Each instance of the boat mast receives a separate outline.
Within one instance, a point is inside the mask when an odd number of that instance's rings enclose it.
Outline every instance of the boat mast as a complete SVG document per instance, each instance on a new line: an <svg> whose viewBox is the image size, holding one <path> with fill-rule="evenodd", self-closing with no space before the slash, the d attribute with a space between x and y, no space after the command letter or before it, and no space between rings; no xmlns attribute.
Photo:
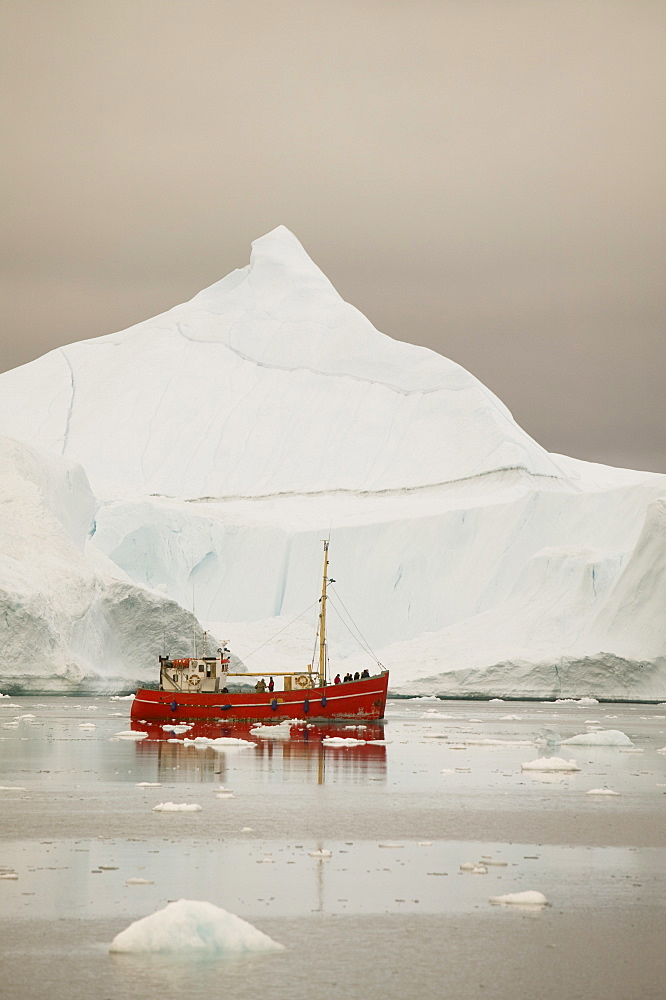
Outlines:
<svg viewBox="0 0 666 1000"><path fill-rule="evenodd" d="M326 637L325 633L326 625L327 576L328 572L328 554L329 540L323 541L324 549L324 557L322 589L320 617L319 638L319 684L323 687L326 683Z"/></svg>

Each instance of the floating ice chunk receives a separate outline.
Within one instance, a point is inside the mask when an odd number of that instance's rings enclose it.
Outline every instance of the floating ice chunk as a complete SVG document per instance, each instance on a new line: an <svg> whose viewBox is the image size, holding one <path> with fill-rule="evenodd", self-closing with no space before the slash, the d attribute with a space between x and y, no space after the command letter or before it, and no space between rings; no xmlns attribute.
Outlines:
<svg viewBox="0 0 666 1000"><path fill-rule="evenodd" d="M417 842L417 846L420 847L432 846L432 842L430 841L420 841L422 842Z"/></svg>
<svg viewBox="0 0 666 1000"><path fill-rule="evenodd" d="M177 733L185 732L192 728L192 724L165 724L161 726L163 731Z"/></svg>
<svg viewBox="0 0 666 1000"><path fill-rule="evenodd" d="M135 694L129 694L125 696L110 696L110 701L121 701L126 700L131 701L135 699Z"/></svg>
<svg viewBox="0 0 666 1000"><path fill-rule="evenodd" d="M549 772L531 770L524 773L532 780L544 784L556 784L564 782L577 772L569 771L547 771Z"/></svg>
<svg viewBox="0 0 666 1000"><path fill-rule="evenodd" d="M196 812L202 810L202 806L198 804L192 804L182 803L178 804L173 802L162 802L153 807L153 811L164 812Z"/></svg>
<svg viewBox="0 0 666 1000"><path fill-rule="evenodd" d="M155 884L153 880L143 878L139 877L133 877L125 880L125 884L130 885L151 885Z"/></svg>
<svg viewBox="0 0 666 1000"><path fill-rule="evenodd" d="M383 842L378 844L378 847L382 848L399 849L404 847L404 844L391 842Z"/></svg>
<svg viewBox="0 0 666 1000"><path fill-rule="evenodd" d="M514 714L510 714L500 717L500 721L520 721L522 717Z"/></svg>
<svg viewBox="0 0 666 1000"><path fill-rule="evenodd" d="M152 914L133 923L115 937L110 946L110 951L139 953L146 952L171 953L185 952L208 953L263 952L283 950L283 946L241 918L209 902L195 901L181 899Z"/></svg>
<svg viewBox="0 0 666 1000"><path fill-rule="evenodd" d="M285 720L278 724L260 724L254 727L250 730L250 734L256 737L276 739L290 739L292 726L295 724L295 720Z"/></svg>
<svg viewBox="0 0 666 1000"><path fill-rule="evenodd" d="M138 782L135 787L161 787L161 782Z"/></svg>
<svg viewBox="0 0 666 1000"><path fill-rule="evenodd" d="M656 752L660 754L666 754L666 745L665 747L657 749Z"/></svg>
<svg viewBox="0 0 666 1000"><path fill-rule="evenodd" d="M0 874L0 879L9 880L18 880L19 877L17 873L13 872L8 872Z"/></svg>
<svg viewBox="0 0 666 1000"><path fill-rule="evenodd" d="M499 703L504 702L504 699L500 698L492 698L488 701L490 701L490 703Z"/></svg>
<svg viewBox="0 0 666 1000"><path fill-rule="evenodd" d="M607 788L595 788L587 791L585 795L606 796L619 796L620 793Z"/></svg>
<svg viewBox="0 0 666 1000"><path fill-rule="evenodd" d="M504 740L488 738L474 738L465 738L465 744L476 746L502 746L509 747L530 746L534 746L534 741L530 740Z"/></svg>
<svg viewBox="0 0 666 1000"><path fill-rule="evenodd" d="M561 741L561 745L583 745L590 746L594 745L603 746L633 746L633 743L625 733L615 730L601 730L577 735Z"/></svg>
<svg viewBox="0 0 666 1000"><path fill-rule="evenodd" d="M448 768L445 768L440 771L441 774L454 774L456 770Z"/></svg>
<svg viewBox="0 0 666 1000"><path fill-rule="evenodd" d="M520 892L491 897L489 899L490 903L496 905L513 905L533 907L541 907L550 905L547 899L542 893L532 890L529 890Z"/></svg>
<svg viewBox="0 0 666 1000"><path fill-rule="evenodd" d="M640 754L644 753L644 748L637 748L633 747L631 748L621 748L619 752L629 754Z"/></svg>
<svg viewBox="0 0 666 1000"><path fill-rule="evenodd" d="M79 724L78 728L86 730L94 730L96 727L96 725L92 723L83 723Z"/></svg>
<svg viewBox="0 0 666 1000"><path fill-rule="evenodd" d="M321 850L310 851L308 856L319 858L327 858L332 857L332 852L328 850L324 849L319 849Z"/></svg>
<svg viewBox="0 0 666 1000"><path fill-rule="evenodd" d="M485 866L504 867L508 866L508 862L502 860L489 858L485 858L478 863Z"/></svg>
<svg viewBox="0 0 666 1000"><path fill-rule="evenodd" d="M22 786L0 786L0 791L27 791L26 787Z"/></svg>
<svg viewBox="0 0 666 1000"><path fill-rule="evenodd" d="M186 745L204 748L208 746L215 747L241 746L246 747L253 747L256 745L250 740L245 740L240 738L228 737L208 738L210 737L197 737L190 739L186 737L181 742Z"/></svg>
<svg viewBox="0 0 666 1000"><path fill-rule="evenodd" d="M483 864L477 863L467 862L460 865L459 867L461 871L468 872L472 874L487 874L487 867Z"/></svg>
<svg viewBox="0 0 666 1000"><path fill-rule="evenodd" d="M122 731L115 734L113 738L123 739L130 740L135 740L139 741L147 738L148 734L144 732L142 732L131 730L133 731Z"/></svg>
<svg viewBox="0 0 666 1000"><path fill-rule="evenodd" d="M568 760L559 757L539 758L530 762L521 763L521 770L546 772L550 771L557 772L568 772L579 771L580 769L577 765L575 760Z"/></svg>
<svg viewBox="0 0 666 1000"><path fill-rule="evenodd" d="M338 746L349 747L357 745L365 744L369 741L354 738L332 737L323 737L322 744L330 746Z"/></svg>
<svg viewBox="0 0 666 1000"><path fill-rule="evenodd" d="M226 790L220 790L215 793L217 799L230 799L235 797L235 795L232 791Z"/></svg>

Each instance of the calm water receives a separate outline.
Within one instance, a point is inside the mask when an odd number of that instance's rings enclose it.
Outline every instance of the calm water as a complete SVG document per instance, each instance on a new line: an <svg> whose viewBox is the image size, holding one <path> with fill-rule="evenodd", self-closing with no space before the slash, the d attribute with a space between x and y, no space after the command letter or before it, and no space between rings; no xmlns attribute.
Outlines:
<svg viewBox="0 0 666 1000"><path fill-rule="evenodd" d="M258 740L244 730L233 733L250 743L216 748L186 744L183 736L154 730L141 743L116 735L129 729L128 702L105 699L1 699L0 705L0 874L19 877L0 878L1 997L34 998L278 998L472 997L663 998L666 973L662 942L666 880L666 754L666 706L439 702L427 700L390 703L385 726L339 730L339 736L372 740L355 746L327 746L318 727L294 730L290 740ZM209 900L247 919L285 945L287 951L263 957L201 961L108 955L108 943L130 922L180 898ZM634 748L569 746L547 750L528 743L547 730L566 737L597 728L622 730L634 741ZM553 905L535 914L492 906L487 897L526 889L541 890ZM545 755L575 758L581 770L573 775L527 775L520 763ZM197 813L154 812L153 806L166 801L201 805ZM484 875L461 871L461 863L492 861ZM602 786L621 793L601 799L584 793Z"/></svg>

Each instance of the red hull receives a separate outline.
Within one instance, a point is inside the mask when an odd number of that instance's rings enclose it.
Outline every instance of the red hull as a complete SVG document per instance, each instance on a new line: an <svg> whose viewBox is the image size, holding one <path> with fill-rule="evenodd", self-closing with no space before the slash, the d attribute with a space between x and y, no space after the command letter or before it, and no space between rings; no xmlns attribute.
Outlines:
<svg viewBox="0 0 666 1000"><path fill-rule="evenodd" d="M297 719L306 721L327 720L378 720L383 719L388 685L388 670L379 675L362 680L302 690L260 693L256 692L233 694L209 693L179 693L139 688L132 704L131 717L132 721L158 722L181 721L205 721L231 723L235 721L271 721L278 722L288 719Z"/></svg>

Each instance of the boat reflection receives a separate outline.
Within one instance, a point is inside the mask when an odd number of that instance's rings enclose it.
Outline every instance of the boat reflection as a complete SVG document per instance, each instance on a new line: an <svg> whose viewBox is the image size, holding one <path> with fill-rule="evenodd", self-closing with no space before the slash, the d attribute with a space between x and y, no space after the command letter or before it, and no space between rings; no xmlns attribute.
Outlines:
<svg viewBox="0 0 666 1000"><path fill-rule="evenodd" d="M333 782L360 783L370 780L386 780L386 747L383 743L384 737L384 722L358 724L312 723L292 725L286 732L281 726L272 737L267 727L252 723L223 724L204 722L193 723L185 731L175 732L171 726L132 721L132 730L146 733L148 738L136 743L136 749L145 764L150 757L156 758L158 780L163 781L223 781L229 756L233 755L234 767L247 761L253 770L269 772L279 771L282 780L324 783L325 779ZM236 740L244 743L209 743L205 740ZM262 730L262 736L251 731L258 728ZM350 744L342 741L352 740L365 741Z"/></svg>

